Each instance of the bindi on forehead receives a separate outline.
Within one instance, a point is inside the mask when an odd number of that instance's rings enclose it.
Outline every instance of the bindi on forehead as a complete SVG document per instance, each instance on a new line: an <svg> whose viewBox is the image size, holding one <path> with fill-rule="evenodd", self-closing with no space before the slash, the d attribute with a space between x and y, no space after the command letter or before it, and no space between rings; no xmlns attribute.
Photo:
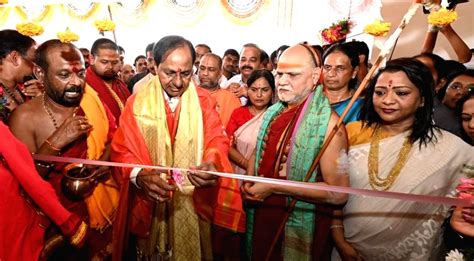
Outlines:
<svg viewBox="0 0 474 261"><path fill-rule="evenodd" d="M393 80L389 80L388 83L388 87L392 87L393 85Z"/></svg>

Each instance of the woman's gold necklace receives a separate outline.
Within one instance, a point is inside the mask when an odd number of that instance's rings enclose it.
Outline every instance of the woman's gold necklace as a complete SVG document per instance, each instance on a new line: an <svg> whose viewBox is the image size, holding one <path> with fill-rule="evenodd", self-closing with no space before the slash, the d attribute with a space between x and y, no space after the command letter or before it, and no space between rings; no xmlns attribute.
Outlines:
<svg viewBox="0 0 474 261"><path fill-rule="evenodd" d="M381 137L381 132L380 127L377 127L374 133L374 137L370 145L368 165L369 177L369 182L372 188L376 190L380 190L384 191L389 189L393 184L400 173L401 169L403 168L406 163L410 151L412 147L412 144L409 138L410 137L406 137L402 147L398 154L398 158L394 166L390 171L389 175L385 179L378 176L379 145Z"/></svg>

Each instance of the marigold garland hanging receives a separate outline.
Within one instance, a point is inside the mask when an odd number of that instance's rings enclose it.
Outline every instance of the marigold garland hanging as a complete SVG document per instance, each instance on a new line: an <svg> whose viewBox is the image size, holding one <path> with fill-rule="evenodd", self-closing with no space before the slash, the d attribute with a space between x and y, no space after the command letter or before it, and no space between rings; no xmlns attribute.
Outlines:
<svg viewBox="0 0 474 261"><path fill-rule="evenodd" d="M435 26L445 26L454 22L457 18L457 12L453 10L448 10L444 7L438 10L439 11L431 12L428 16L428 23Z"/></svg>
<svg viewBox="0 0 474 261"><path fill-rule="evenodd" d="M72 42L77 41L80 39L79 35L73 32L68 28L66 30L62 32L58 32L57 35L58 39L62 42L65 43L70 43Z"/></svg>
<svg viewBox="0 0 474 261"><path fill-rule="evenodd" d="M364 31L366 33L376 37L381 36L386 36L390 30L391 26L391 23L387 22L382 22L378 19L377 18L374 22L365 26Z"/></svg>
<svg viewBox="0 0 474 261"><path fill-rule="evenodd" d="M40 35L44 32L44 28L39 24L31 22L27 22L29 23L20 23L16 25L16 28L18 32L24 35L32 37L32 36L36 36Z"/></svg>
<svg viewBox="0 0 474 261"><path fill-rule="evenodd" d="M94 23L95 26L100 32L101 33L108 31L112 31L114 30L116 26L114 22L112 20L108 19L102 19L100 20L96 20Z"/></svg>
<svg viewBox="0 0 474 261"><path fill-rule="evenodd" d="M84 9L80 7L76 7L71 1L71 3L63 5L64 11L65 9L69 17L75 20L82 21L84 22L89 20L93 18L98 12L101 8L101 4L92 2L85 11Z"/></svg>

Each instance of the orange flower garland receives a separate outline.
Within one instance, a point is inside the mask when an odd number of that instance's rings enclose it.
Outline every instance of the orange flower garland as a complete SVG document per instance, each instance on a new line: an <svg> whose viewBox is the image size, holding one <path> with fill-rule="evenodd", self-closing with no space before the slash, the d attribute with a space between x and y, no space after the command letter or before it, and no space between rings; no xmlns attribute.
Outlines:
<svg viewBox="0 0 474 261"><path fill-rule="evenodd" d="M445 26L452 23L457 19L457 15L456 11L452 10L448 10L444 7L439 10L435 12L430 13L428 16L428 23L435 26Z"/></svg>
<svg viewBox="0 0 474 261"><path fill-rule="evenodd" d="M114 22L112 20L108 19L104 19L100 20L96 20L94 23L95 27L102 33L106 31L112 31L114 30L116 26Z"/></svg>
<svg viewBox="0 0 474 261"><path fill-rule="evenodd" d="M76 41L77 41L81 38L77 34L69 30L71 29L67 28L64 32L58 32L57 35L58 38L61 42L66 43L70 43Z"/></svg>
<svg viewBox="0 0 474 261"><path fill-rule="evenodd" d="M378 19L377 18L374 22L365 26L364 31L366 33L376 37L381 36L386 36L390 30L391 26L391 23L386 22L382 22Z"/></svg>
<svg viewBox="0 0 474 261"><path fill-rule="evenodd" d="M40 25L36 23L28 22L30 23L21 23L16 25L16 28L18 32L24 35L32 37L32 36L36 36L40 35L44 32L44 28Z"/></svg>

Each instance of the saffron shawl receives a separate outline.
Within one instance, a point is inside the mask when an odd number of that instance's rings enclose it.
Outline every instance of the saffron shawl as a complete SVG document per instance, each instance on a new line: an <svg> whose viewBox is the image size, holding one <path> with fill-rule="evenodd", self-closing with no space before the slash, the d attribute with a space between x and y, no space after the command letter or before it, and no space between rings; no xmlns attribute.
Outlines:
<svg viewBox="0 0 474 261"><path fill-rule="evenodd" d="M118 124L119 120L123 107L127 100L130 94L125 83L117 78L112 81L112 85L109 89L106 84L95 72L90 66L86 71L86 86L88 86L95 90L100 99L103 103L108 108L115 118L116 123Z"/></svg>
<svg viewBox="0 0 474 261"><path fill-rule="evenodd" d="M93 160L98 160L103 154L108 139L109 125L109 120L104 107L96 92L91 87L86 86L85 91L80 104L81 108L84 112L93 128L93 130L87 135L87 158ZM118 188L115 182L111 177L103 183L98 183L91 196L85 198L85 203L86 203L89 215L89 223L90 227L103 231L112 224L118 204L119 196Z"/></svg>

